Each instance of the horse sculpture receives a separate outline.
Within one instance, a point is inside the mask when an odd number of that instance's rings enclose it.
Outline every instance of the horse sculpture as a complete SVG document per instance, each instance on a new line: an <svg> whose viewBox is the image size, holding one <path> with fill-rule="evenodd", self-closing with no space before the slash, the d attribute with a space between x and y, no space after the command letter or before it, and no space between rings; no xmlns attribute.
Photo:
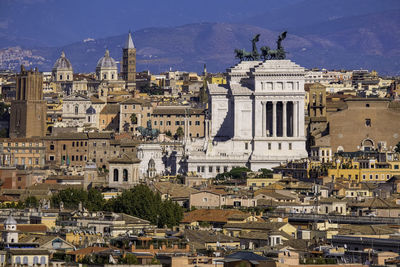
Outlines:
<svg viewBox="0 0 400 267"><path fill-rule="evenodd" d="M235 53L236 53L235 57L239 59L240 61L249 60L247 61L252 60L253 60L253 58L252 53L248 52L243 49L235 49Z"/></svg>
<svg viewBox="0 0 400 267"><path fill-rule="evenodd" d="M260 48L261 52L262 53L261 58L265 60L271 60L280 59L280 51L271 49L267 46L264 46Z"/></svg>

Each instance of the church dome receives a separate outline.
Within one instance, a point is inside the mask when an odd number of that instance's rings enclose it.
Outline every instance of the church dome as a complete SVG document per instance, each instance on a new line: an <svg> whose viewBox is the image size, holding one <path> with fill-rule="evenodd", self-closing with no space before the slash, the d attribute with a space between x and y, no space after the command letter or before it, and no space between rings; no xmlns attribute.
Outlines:
<svg viewBox="0 0 400 267"><path fill-rule="evenodd" d="M53 70L71 70L72 72L72 66L70 62L65 56L65 54L63 50L60 57L61 58L58 58L53 67Z"/></svg>
<svg viewBox="0 0 400 267"><path fill-rule="evenodd" d="M96 110L91 106L86 110L86 114L95 114L96 112Z"/></svg>
<svg viewBox="0 0 400 267"><path fill-rule="evenodd" d="M16 225L17 223L15 219L11 216L11 213L8 218L4 221L4 226L9 225Z"/></svg>
<svg viewBox="0 0 400 267"><path fill-rule="evenodd" d="M113 68L117 68L117 65L115 61L110 55L108 50L106 50L104 57L103 57L98 61L96 69Z"/></svg>

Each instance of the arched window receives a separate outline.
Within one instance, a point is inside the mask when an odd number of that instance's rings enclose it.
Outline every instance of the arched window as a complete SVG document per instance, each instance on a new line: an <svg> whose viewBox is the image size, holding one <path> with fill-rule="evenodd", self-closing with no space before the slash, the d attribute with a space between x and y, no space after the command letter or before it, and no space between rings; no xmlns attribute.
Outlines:
<svg viewBox="0 0 400 267"><path fill-rule="evenodd" d="M114 182L118 182L119 178L118 175L119 177L119 173L118 169L114 169L113 174L113 180Z"/></svg>
<svg viewBox="0 0 400 267"><path fill-rule="evenodd" d="M67 75L67 80L69 80L69 75Z"/></svg>
<svg viewBox="0 0 400 267"><path fill-rule="evenodd" d="M35 264L39 264L39 260L38 256L34 256L33 261L34 266Z"/></svg>
<svg viewBox="0 0 400 267"><path fill-rule="evenodd" d="M41 264L45 265L46 263L46 257L44 256L42 256L40 260L40 264Z"/></svg>
<svg viewBox="0 0 400 267"><path fill-rule="evenodd" d="M29 257L25 256L23 258L23 264L26 265L28 264L28 258Z"/></svg>
<svg viewBox="0 0 400 267"><path fill-rule="evenodd" d="M62 80L62 75L58 76L60 77L60 80Z"/></svg>
<svg viewBox="0 0 400 267"><path fill-rule="evenodd" d="M88 122L91 122L91 118L92 117L88 116Z"/></svg>
<svg viewBox="0 0 400 267"><path fill-rule="evenodd" d="M15 263L17 264L21 264L21 259L18 255L15 259Z"/></svg>
<svg viewBox="0 0 400 267"><path fill-rule="evenodd" d="M78 106L75 106L75 115L78 115Z"/></svg>
<svg viewBox="0 0 400 267"><path fill-rule="evenodd" d="M111 79L114 79L114 74L112 74L111 77Z"/></svg>
<svg viewBox="0 0 400 267"><path fill-rule="evenodd" d="M127 169L123 169L123 181L126 182L128 181L128 170Z"/></svg>
<svg viewBox="0 0 400 267"><path fill-rule="evenodd" d="M104 73L103 78L106 79L107 75L105 74Z"/></svg>

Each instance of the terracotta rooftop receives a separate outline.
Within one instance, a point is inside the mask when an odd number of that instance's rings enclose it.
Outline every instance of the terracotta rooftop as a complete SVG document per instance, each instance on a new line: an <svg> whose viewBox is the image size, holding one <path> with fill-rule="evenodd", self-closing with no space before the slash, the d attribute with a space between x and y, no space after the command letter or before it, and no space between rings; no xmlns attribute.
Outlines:
<svg viewBox="0 0 400 267"><path fill-rule="evenodd" d="M47 232L47 228L46 225L42 224L17 224L17 230L24 233L45 233ZM0 224L0 230L4 230L4 225L2 224Z"/></svg>
<svg viewBox="0 0 400 267"><path fill-rule="evenodd" d="M225 223L229 220L227 219L234 214L241 214L245 213L238 210L230 210L208 209L201 209L185 213L183 218L182 223L203 222L220 222Z"/></svg>

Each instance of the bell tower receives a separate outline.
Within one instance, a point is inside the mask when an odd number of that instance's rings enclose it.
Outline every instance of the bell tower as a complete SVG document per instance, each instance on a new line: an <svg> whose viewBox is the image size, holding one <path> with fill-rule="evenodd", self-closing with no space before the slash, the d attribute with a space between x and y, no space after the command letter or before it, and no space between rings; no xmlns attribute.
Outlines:
<svg viewBox="0 0 400 267"><path fill-rule="evenodd" d="M11 105L10 124L10 137L13 138L19 137L23 138L42 137L46 135L46 112L47 108L46 103L43 99L43 75L37 69L31 70L25 70L24 66L21 66L21 72L16 77L16 100L12 101Z"/></svg>
<svg viewBox="0 0 400 267"><path fill-rule="evenodd" d="M131 91L135 91L136 89L136 49L132 40L131 32L129 31L127 40L126 41L123 49L122 66L122 70L121 72L123 80L125 80L127 90Z"/></svg>

